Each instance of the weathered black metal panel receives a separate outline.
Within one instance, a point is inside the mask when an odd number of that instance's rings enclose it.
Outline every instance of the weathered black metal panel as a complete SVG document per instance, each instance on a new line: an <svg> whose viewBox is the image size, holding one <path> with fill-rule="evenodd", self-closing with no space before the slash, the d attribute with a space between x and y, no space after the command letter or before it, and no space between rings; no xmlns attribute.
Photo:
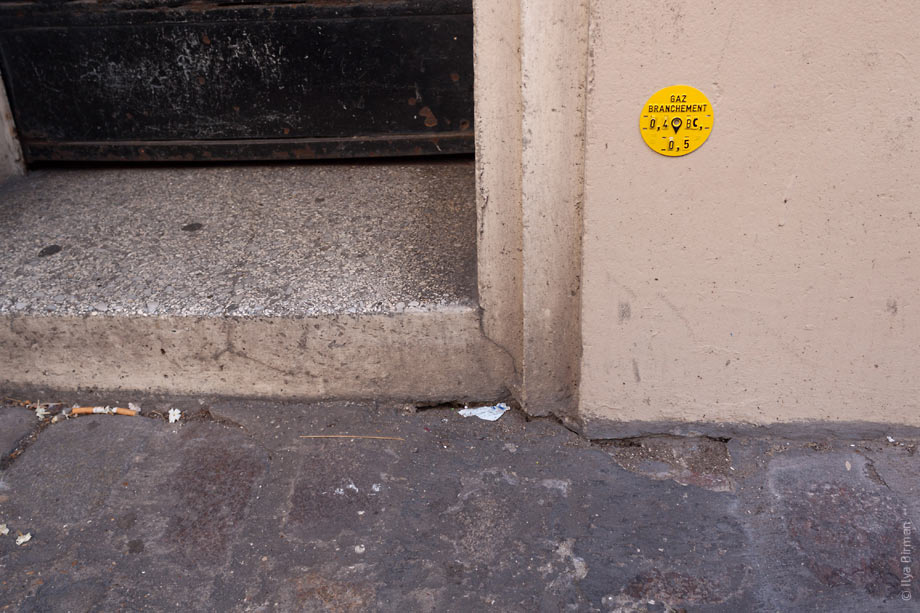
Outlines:
<svg viewBox="0 0 920 613"><path fill-rule="evenodd" d="M372 0L294 2L289 4L250 3L243 5L124 0L118 3L52 2L0 6L0 46L6 83L27 160L145 160L275 159L429 154L472 151L472 20L470 0Z"/></svg>

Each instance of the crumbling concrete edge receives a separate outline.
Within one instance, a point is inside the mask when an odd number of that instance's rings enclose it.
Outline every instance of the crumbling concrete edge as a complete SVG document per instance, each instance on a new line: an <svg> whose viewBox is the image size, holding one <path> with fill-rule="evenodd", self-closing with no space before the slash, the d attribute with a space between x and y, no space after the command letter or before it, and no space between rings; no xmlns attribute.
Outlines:
<svg viewBox="0 0 920 613"><path fill-rule="evenodd" d="M25 174L25 165L23 155L18 139L11 108L9 104L2 76L0 74L0 182L11 177Z"/></svg>
<svg viewBox="0 0 920 613"><path fill-rule="evenodd" d="M477 168L478 286L484 334L512 356L515 368L507 386L529 415L574 415L578 404L578 384L581 350L580 317L582 209L584 189L584 131L588 57L589 3L583 0L566 3L550 0L500 2L474 1L474 43Z"/></svg>
<svg viewBox="0 0 920 613"><path fill-rule="evenodd" d="M307 401L338 399L402 400L406 401L495 400L507 397L513 362L507 352L482 334L478 308L453 306L442 310L375 315L329 315L299 318L238 317L1 315L0 325L0 387L10 389L33 387L62 390L122 390L190 395L223 395L248 398L294 398Z"/></svg>
<svg viewBox="0 0 920 613"><path fill-rule="evenodd" d="M804 420L763 424L732 422L631 421L599 420L588 420L578 419L562 421L566 427L591 441L606 441L656 436L701 437L723 440L738 438L764 438L768 437L792 440L808 440L833 439L846 440L905 439L920 439L920 427L890 423L859 421L836 422L821 420Z"/></svg>

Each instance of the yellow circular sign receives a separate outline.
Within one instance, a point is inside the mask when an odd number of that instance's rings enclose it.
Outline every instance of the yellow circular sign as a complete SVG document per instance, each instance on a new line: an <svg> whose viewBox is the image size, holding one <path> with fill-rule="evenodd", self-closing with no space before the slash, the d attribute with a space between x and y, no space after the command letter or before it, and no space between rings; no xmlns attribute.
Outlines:
<svg viewBox="0 0 920 613"><path fill-rule="evenodd" d="M660 90L651 96L643 108L640 117L640 131L645 142L653 151L666 156L683 156L696 150L706 141L712 129L714 116L711 104L705 95L695 88L684 85L675 85Z"/></svg>

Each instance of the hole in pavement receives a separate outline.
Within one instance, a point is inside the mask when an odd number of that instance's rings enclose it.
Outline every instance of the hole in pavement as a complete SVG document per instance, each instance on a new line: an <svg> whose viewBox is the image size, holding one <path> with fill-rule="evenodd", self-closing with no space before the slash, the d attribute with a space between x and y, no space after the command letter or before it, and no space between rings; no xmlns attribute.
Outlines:
<svg viewBox="0 0 920 613"><path fill-rule="evenodd" d="M37 257L44 257L53 255L60 252L62 249L61 245L53 244L42 248Z"/></svg>

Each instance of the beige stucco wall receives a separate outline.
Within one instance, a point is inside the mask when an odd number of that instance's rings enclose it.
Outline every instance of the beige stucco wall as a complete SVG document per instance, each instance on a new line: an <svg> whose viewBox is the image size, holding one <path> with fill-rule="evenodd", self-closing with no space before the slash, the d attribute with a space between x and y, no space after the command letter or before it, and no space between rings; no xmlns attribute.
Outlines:
<svg viewBox="0 0 920 613"><path fill-rule="evenodd" d="M920 135L916 127L920 120L920 5L915 0L786 2L744 0L641 2L593 0L586 149L580 411L585 420L681 420L768 422L808 419L920 423ZM646 148L636 126L643 101L661 87L681 83L695 86L708 94L715 111L715 128L705 146L686 157L666 158Z"/></svg>

